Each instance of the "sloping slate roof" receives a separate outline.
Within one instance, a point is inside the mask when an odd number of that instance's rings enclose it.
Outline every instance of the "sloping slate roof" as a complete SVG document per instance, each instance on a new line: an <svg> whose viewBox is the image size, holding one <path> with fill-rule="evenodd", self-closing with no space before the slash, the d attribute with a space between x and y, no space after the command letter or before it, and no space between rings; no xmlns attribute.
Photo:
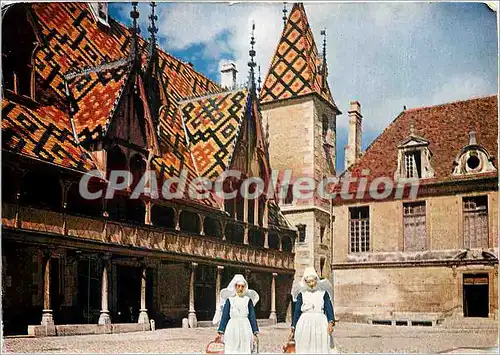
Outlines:
<svg viewBox="0 0 500 355"><path fill-rule="evenodd" d="M126 61L122 62L118 62L113 66L95 70L88 73L80 75L68 80L68 85L70 93L70 100L72 101L74 110L72 117L75 123L75 129L80 139L85 138L95 139L102 135L105 131L118 105L118 102L125 87L129 76L131 67L130 62Z"/></svg>
<svg viewBox="0 0 500 355"><path fill-rule="evenodd" d="M318 54L317 49L304 7L301 3L295 3L291 11L289 17L284 28L269 70L263 85L260 98L262 103L272 102L285 99L316 93L336 108L335 103L331 95L327 81L323 88L323 75L320 69L322 59Z"/></svg>
<svg viewBox="0 0 500 355"><path fill-rule="evenodd" d="M4 97L2 100L2 142L4 149L65 167L81 171L88 171L96 168L84 150L79 147L76 142L72 133L65 124L61 124L59 119L61 112L55 106L40 107L35 109L31 109L12 101Z"/></svg>
<svg viewBox="0 0 500 355"><path fill-rule="evenodd" d="M249 97L247 89L243 89L209 96L180 103L180 108L196 165L201 176L214 180L228 168L244 116Z"/></svg>
<svg viewBox="0 0 500 355"><path fill-rule="evenodd" d="M269 225L275 227L277 227L283 229L295 229L290 224L286 218L282 213L278 205L273 201L269 201L268 211L269 215L268 219L269 221Z"/></svg>
<svg viewBox="0 0 500 355"><path fill-rule="evenodd" d="M486 97L448 103L440 105L411 109L402 112L371 144L355 164L347 170L355 177L359 177L364 170L370 170L367 179L368 183L379 177L387 177L393 180L397 167L398 150L397 146L410 135L410 126L414 126L415 134L430 142L428 147L432 154L430 163L435 173L434 178L424 179L421 184L476 178L485 175L453 176L454 161L461 149L469 143L469 131L475 131L478 144L483 146L494 159L494 164L498 168L497 158L498 144L497 140L498 124L498 101L496 96ZM350 183L350 191L354 192L357 188L357 183ZM489 175L496 175L496 173L489 173Z"/></svg>

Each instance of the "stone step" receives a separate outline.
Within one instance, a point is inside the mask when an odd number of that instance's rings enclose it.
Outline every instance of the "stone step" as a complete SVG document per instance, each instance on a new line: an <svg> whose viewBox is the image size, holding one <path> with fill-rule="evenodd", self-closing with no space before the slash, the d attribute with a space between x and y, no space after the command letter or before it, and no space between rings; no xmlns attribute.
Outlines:
<svg viewBox="0 0 500 355"><path fill-rule="evenodd" d="M446 328L454 328L465 329L463 328L472 329L498 329L498 321L493 319L488 318L472 317L464 317L462 318L448 318L443 322L442 326Z"/></svg>

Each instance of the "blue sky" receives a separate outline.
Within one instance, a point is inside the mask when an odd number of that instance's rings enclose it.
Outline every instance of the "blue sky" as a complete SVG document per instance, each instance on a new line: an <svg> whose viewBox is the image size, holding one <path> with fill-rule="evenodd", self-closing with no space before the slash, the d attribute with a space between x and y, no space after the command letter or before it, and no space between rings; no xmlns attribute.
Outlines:
<svg viewBox="0 0 500 355"><path fill-rule="evenodd" d="M305 7L318 48L322 46L321 29L326 27L328 38L327 54L329 69L329 83L335 102L343 113L337 119L337 171L343 171L344 147L347 142L348 110L350 100L360 100L363 117L363 150L402 111L404 104L409 108L432 105L475 97L496 94L498 90L497 45L496 13L481 3L306 3ZM192 62L197 70L219 83L219 65L222 60L234 60L239 70L238 81L244 83L246 75L251 22L255 20L257 61L261 67L263 80L282 31L282 3L239 3L231 5L227 3L158 3L157 10L159 18L159 43L163 49L185 61ZM110 15L126 25L130 24L129 12L131 7L129 3L110 3ZM142 36L147 37L149 7L147 3L139 3Z"/></svg>

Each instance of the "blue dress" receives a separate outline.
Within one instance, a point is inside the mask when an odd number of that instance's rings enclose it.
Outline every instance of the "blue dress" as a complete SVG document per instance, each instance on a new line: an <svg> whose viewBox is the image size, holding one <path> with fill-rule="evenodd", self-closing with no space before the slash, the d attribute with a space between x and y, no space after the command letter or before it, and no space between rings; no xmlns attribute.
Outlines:
<svg viewBox="0 0 500 355"><path fill-rule="evenodd" d="M230 354L250 354L252 349L253 341L253 335L258 333L259 331L256 319L255 311L252 300L247 295L242 296L237 296L229 297L226 301L223 308L222 315L218 330L219 333L224 334L225 353Z"/></svg>

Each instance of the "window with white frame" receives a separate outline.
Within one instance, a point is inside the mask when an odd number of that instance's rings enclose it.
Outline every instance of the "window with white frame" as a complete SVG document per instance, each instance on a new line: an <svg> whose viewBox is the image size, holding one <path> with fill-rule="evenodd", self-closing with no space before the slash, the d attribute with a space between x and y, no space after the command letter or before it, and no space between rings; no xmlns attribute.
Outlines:
<svg viewBox="0 0 500 355"><path fill-rule="evenodd" d="M420 151L415 151L405 152L404 157L404 174L405 178L422 178L421 169L421 156Z"/></svg>
<svg viewBox="0 0 500 355"><path fill-rule="evenodd" d="M349 209L349 252L353 253L364 252L370 252L369 211L369 206L363 207L354 207Z"/></svg>
<svg viewBox="0 0 500 355"><path fill-rule="evenodd" d="M477 196L473 197L463 197L463 222L464 244L464 248L470 249L475 248L488 248L488 209L487 196Z"/></svg>
<svg viewBox="0 0 500 355"><path fill-rule="evenodd" d="M405 203L403 205L404 240L404 251L420 251L427 250L428 248L426 225L426 201L419 202Z"/></svg>

